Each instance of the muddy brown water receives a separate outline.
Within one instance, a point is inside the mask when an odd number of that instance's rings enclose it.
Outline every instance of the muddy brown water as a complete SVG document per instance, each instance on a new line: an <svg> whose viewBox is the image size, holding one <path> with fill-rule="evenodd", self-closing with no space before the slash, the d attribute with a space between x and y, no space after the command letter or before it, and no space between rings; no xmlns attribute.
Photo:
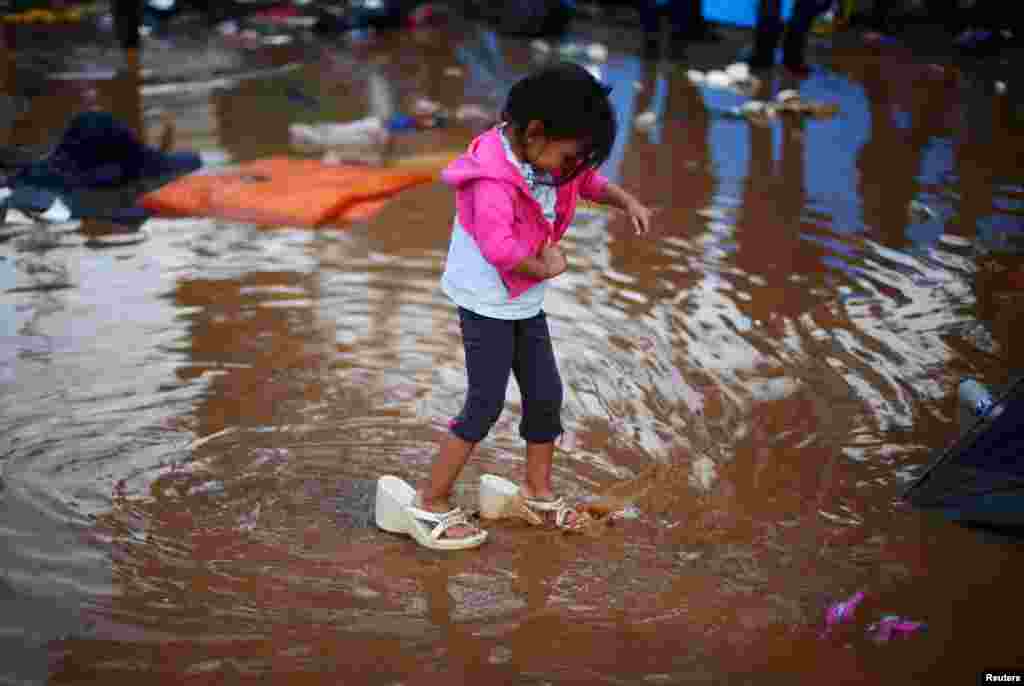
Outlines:
<svg viewBox="0 0 1024 686"><path fill-rule="evenodd" d="M566 437L555 463L554 485L572 497L611 493L631 504L628 518L580 537L496 522L480 551L438 555L371 526L374 480L384 474L423 478L447 419L459 410L465 386L456 313L438 289L453 208L450 192L438 183L403 192L370 222L317 231L206 220L155 219L129 229L95 222L46 229L6 226L0 249L0 500L5 538L0 680L59 684L184 683L394 684L971 683L984 668L1024 667L1019 632L1021 546L903 507L898 496L936 449L954 440L956 383L966 374L997 385L1008 378L1020 349L1022 180L1020 131L1010 104L967 76L865 48L838 53L800 87L805 97L839 104L840 114L825 120L786 119L762 126L722 115L740 99L690 85L685 62L656 66L617 48L601 67L626 122L648 107L663 112L657 128L644 132L627 125L606 171L659 210L653 237L640 241L616 214L583 211L566 239L571 269L554 283L546 305L566 390ZM53 84L10 128L9 143L45 145L89 96L145 130L166 110L177 118L176 144L231 161L290 153L289 122L357 118L372 108L407 108L422 94L448 105L500 103L500 88L529 65L526 46L482 33L383 38L372 46L273 48L265 66L297 65L281 73L200 88L144 91L137 76ZM480 473L518 477L523 463L514 383L504 415L463 474L457 500L471 506ZM401 137L391 153L399 157L461 150L475 133L468 125ZM890 612L927 622L928 631L882 645L869 640L865 627ZM868 594L851 622L821 639L824 609L860 589Z"/></svg>

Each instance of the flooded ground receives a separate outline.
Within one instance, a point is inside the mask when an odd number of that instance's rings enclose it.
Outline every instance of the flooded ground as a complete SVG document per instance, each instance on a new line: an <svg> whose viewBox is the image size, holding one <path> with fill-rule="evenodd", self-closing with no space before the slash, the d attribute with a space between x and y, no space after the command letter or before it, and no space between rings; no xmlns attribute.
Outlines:
<svg viewBox="0 0 1024 686"><path fill-rule="evenodd" d="M38 229L5 224L0 259L0 503L6 545L0 582L0 683L162 683L417 684L924 683L972 683L983 669L1024 666L1017 624L1022 546L907 509L898 496L938 448L956 436L955 387L964 374L998 385L1013 371L1024 303L1020 110L981 76L927 63L898 48L851 43L821 54L822 68L798 86L805 98L839 104L835 118L754 123L726 115L742 98L691 85L685 69L712 66L713 57L644 62L625 38L599 68L626 126L605 172L660 209L652 238L637 240L619 215L584 210L567 236L570 270L554 282L546 307L567 392L554 484L570 496L613 493L630 501L629 518L582 538L497 522L481 550L442 556L372 527L373 481L383 473L421 480L448 418L459 410L465 383L457 317L438 288L454 204L440 183L404 191L371 221L319 231L214 220L151 220L136 228L89 222ZM398 34L352 45L338 39L245 49L221 36L148 42L140 72L123 71L116 52L84 49L60 56L46 87L14 103L7 143L44 147L90 99L146 131L167 111L177 120L176 146L226 163L291 152L288 123L355 119L370 112L407 111L417 97L496 107L504 87L532 64L527 43L463 29ZM505 413L462 477L457 500L472 506L480 473L518 477L524 460L514 383ZM459 125L402 137L390 154L400 157L462 150L475 130ZM885 613L927 622L927 631L880 645L865 630ZM821 638L825 607L861 589L867 593L852 622ZM7 92L23 92L26 63L15 53ZM645 109L659 114L651 130L637 131L630 121Z"/></svg>

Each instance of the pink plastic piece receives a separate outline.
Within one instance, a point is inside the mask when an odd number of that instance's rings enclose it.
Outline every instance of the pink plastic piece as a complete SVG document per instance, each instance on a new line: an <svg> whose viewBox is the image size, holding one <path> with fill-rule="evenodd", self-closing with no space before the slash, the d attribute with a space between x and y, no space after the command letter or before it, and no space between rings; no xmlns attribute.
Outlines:
<svg viewBox="0 0 1024 686"><path fill-rule="evenodd" d="M826 627L822 636L828 635L832 628L839 624L851 619L856 608L863 599L865 595L863 591L858 591L845 601L840 601L833 604L827 610L825 619Z"/></svg>
<svg viewBox="0 0 1024 686"><path fill-rule="evenodd" d="M878 622L873 624L868 627L868 633L875 642L886 642L896 636L901 636L905 637L915 632L926 628L925 623L914 621L894 615L886 615Z"/></svg>

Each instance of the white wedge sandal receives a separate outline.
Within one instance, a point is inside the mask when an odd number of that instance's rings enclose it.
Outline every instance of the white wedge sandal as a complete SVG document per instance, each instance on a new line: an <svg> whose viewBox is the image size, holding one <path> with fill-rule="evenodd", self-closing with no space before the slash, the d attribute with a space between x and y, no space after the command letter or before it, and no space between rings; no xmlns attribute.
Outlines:
<svg viewBox="0 0 1024 686"><path fill-rule="evenodd" d="M409 535L424 547L437 550L460 550L478 547L487 539L487 532L481 531L474 535L460 538L444 537L445 532L453 526L462 525L473 526L460 507L444 513L435 513L416 507L416 492L413 487L398 477L387 475L378 479L375 503L375 520L378 527L389 532Z"/></svg>
<svg viewBox="0 0 1024 686"><path fill-rule="evenodd" d="M545 524L544 513L553 512L555 516L554 524L557 528L567 531L578 531L583 527L587 518L585 514L568 505L564 497L559 497L552 500L532 499L525 498L520 492L520 487L510 480L491 474L485 474L480 477L479 499L480 517L490 519L514 518L524 520L532 525L540 526ZM575 521L569 525L568 518L574 512L576 516Z"/></svg>

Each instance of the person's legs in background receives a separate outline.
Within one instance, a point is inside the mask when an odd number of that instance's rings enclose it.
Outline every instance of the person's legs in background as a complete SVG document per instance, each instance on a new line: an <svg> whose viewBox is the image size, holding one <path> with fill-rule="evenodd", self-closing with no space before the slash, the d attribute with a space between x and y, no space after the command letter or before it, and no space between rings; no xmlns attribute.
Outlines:
<svg viewBox="0 0 1024 686"><path fill-rule="evenodd" d="M663 12L664 0L644 0L638 4L641 25L644 36L644 45L645 55L649 57L657 57L659 49L661 35L661 19Z"/></svg>
<svg viewBox="0 0 1024 686"><path fill-rule="evenodd" d="M781 10L781 0L759 0L758 4L757 19L755 30L754 51L749 63L751 68L760 69L771 68L775 63L775 53L784 28Z"/></svg>
<svg viewBox="0 0 1024 686"><path fill-rule="evenodd" d="M673 30L673 37L678 40L693 41L716 41L722 39L711 27L704 17L702 0L668 0L668 11Z"/></svg>
<svg viewBox="0 0 1024 686"><path fill-rule="evenodd" d="M783 64L792 71L798 74L807 74L808 68L805 59L805 54L808 34L815 19L832 5L832 0L796 0L791 18L786 25L785 36L783 40Z"/></svg>

